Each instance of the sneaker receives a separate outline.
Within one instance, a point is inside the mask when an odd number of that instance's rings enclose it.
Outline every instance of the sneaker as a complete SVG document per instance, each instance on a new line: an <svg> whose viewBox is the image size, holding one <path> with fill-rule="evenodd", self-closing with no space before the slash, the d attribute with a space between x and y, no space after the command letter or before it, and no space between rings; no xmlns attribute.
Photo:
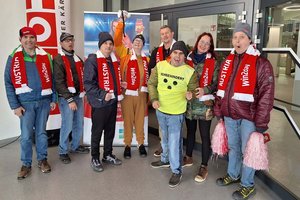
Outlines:
<svg viewBox="0 0 300 200"><path fill-rule="evenodd" d="M126 159L130 159L131 157L131 148L127 145L124 150L124 158Z"/></svg>
<svg viewBox="0 0 300 200"><path fill-rule="evenodd" d="M114 155L112 154L110 155L104 156L102 160L102 162L115 165L121 165L122 163L123 162Z"/></svg>
<svg viewBox="0 0 300 200"><path fill-rule="evenodd" d="M160 157L163 151L162 147L159 148L159 149L155 151L154 156L156 157Z"/></svg>
<svg viewBox="0 0 300 200"><path fill-rule="evenodd" d="M181 172L180 174L177 174L173 173L169 181L169 186L173 188L174 187L178 186L180 183L182 176Z"/></svg>
<svg viewBox="0 0 300 200"><path fill-rule="evenodd" d="M80 144L76 150L73 150L70 152L75 153L84 154L88 154L90 152L89 148L81 145Z"/></svg>
<svg viewBox="0 0 300 200"><path fill-rule="evenodd" d="M207 166L201 165L199 169L199 171L197 175L195 176L194 180L199 183L205 181L207 177L208 173Z"/></svg>
<svg viewBox="0 0 300 200"><path fill-rule="evenodd" d="M47 173L51 172L51 167L47 161L47 159L43 159L43 160L38 161L38 166L43 173Z"/></svg>
<svg viewBox="0 0 300 200"><path fill-rule="evenodd" d="M25 179L29 174L30 176L31 170L31 166L29 167L23 165L21 168L21 169L18 173L17 179L20 180Z"/></svg>
<svg viewBox="0 0 300 200"><path fill-rule="evenodd" d="M91 166L94 171L98 172L102 172L104 169L102 164L99 159L92 158L91 162Z"/></svg>
<svg viewBox="0 0 300 200"><path fill-rule="evenodd" d="M256 194L256 190L254 186L250 187L247 187L241 186L241 188L235 191L232 195L233 199L238 200L244 200L248 199L252 197Z"/></svg>
<svg viewBox="0 0 300 200"><path fill-rule="evenodd" d="M184 156L183 159L183 167L188 167L193 165L193 161L192 157L186 156Z"/></svg>
<svg viewBox="0 0 300 200"><path fill-rule="evenodd" d="M141 157L146 157L147 156L147 152L144 145L142 143L139 147L139 153Z"/></svg>
<svg viewBox="0 0 300 200"><path fill-rule="evenodd" d="M60 153L59 158L64 164L68 164L71 163L71 160L68 154L61 154Z"/></svg>
<svg viewBox="0 0 300 200"><path fill-rule="evenodd" d="M170 167L170 163L168 162L163 162L160 160L158 161L152 162L151 165L153 168L169 168Z"/></svg>
<svg viewBox="0 0 300 200"><path fill-rule="evenodd" d="M216 184L219 186L226 186L234 183L238 183L240 180L239 178L235 180L236 179L231 178L227 173L227 175L221 178L219 178L216 180Z"/></svg>

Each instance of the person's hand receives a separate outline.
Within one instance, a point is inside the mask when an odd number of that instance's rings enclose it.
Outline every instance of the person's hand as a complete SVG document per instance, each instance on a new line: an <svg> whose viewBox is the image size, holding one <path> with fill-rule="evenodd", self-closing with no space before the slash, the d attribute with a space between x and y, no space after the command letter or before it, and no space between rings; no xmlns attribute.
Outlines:
<svg viewBox="0 0 300 200"><path fill-rule="evenodd" d="M14 110L14 114L18 116L19 117L21 117L25 111L25 109L21 106L15 109Z"/></svg>
<svg viewBox="0 0 300 200"><path fill-rule="evenodd" d="M73 101L68 104L69 105L69 109L73 111L76 111L77 110L77 106L75 102Z"/></svg>
<svg viewBox="0 0 300 200"><path fill-rule="evenodd" d="M127 88L127 82L123 81L121 83L121 87L125 89Z"/></svg>
<svg viewBox="0 0 300 200"><path fill-rule="evenodd" d="M105 101L108 101L112 99L113 97L113 93L107 93L105 96Z"/></svg>
<svg viewBox="0 0 300 200"><path fill-rule="evenodd" d="M191 100L193 96L193 93L191 91L187 91L186 94L186 98L187 100Z"/></svg>
<svg viewBox="0 0 300 200"><path fill-rule="evenodd" d="M55 102L51 102L50 105L51 110L53 111L56 107L56 103Z"/></svg>
<svg viewBox="0 0 300 200"><path fill-rule="evenodd" d="M195 89L196 93L195 92L196 98L201 98L204 94L204 89L199 87L200 88L197 88Z"/></svg>
<svg viewBox="0 0 300 200"><path fill-rule="evenodd" d="M155 100L157 101L153 101L152 104L152 105L154 109L158 109L160 106L160 105L159 101Z"/></svg>

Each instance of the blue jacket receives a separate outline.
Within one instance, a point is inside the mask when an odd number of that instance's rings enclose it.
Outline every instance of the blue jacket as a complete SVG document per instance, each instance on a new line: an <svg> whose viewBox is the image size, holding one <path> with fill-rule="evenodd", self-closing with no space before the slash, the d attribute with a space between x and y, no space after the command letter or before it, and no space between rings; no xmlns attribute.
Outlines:
<svg viewBox="0 0 300 200"><path fill-rule="evenodd" d="M85 88L88 101L92 107L99 108L101 108L117 104L117 98L111 99L112 100L106 101L105 102L105 97L107 93L107 92L99 87L98 72L98 67L96 54L90 54L86 60L84 66L84 88ZM109 66L112 73L113 78L114 82L114 86L115 90L114 93L116 97L118 96L117 93L116 89L117 87L116 76L114 72L112 63L108 63L108 67Z"/></svg>
<svg viewBox="0 0 300 200"><path fill-rule="evenodd" d="M52 87L53 94L49 95L42 96L41 93L42 90L40 77L37 69L35 61L36 61L36 56L32 58L23 50L26 72L28 82L28 86L33 90L31 92L19 94L17 95L11 79L11 69L12 59L15 52L15 51L8 57L5 69L4 78L7 97L9 104L11 109L15 109L21 106L25 103L29 103L36 102L41 100L48 99L52 101L52 102L56 102L56 97L54 87ZM48 55L51 64L52 66L52 61L50 55Z"/></svg>

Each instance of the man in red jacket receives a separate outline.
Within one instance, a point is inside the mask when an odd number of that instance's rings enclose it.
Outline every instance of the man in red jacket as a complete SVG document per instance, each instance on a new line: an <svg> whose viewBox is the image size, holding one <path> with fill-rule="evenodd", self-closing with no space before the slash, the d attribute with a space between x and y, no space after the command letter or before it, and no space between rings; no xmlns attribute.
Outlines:
<svg viewBox="0 0 300 200"><path fill-rule="evenodd" d="M274 98L274 76L271 64L268 60L260 56L260 52L253 47L251 39L251 29L249 24L245 23L238 23L235 28L232 40L232 43L234 48L223 63L220 70L219 77L216 105L214 110L215 114L220 120L224 120L228 139L229 152L228 156L229 160L228 164L227 175L222 178L217 179L217 185L222 186L226 186L233 183L240 182L241 188L236 191L232 194L233 199L248 199L255 194L254 179L255 169L243 165L243 156L246 145L252 132L256 131L262 133L268 129L268 124L270 120L270 111L272 110Z"/></svg>

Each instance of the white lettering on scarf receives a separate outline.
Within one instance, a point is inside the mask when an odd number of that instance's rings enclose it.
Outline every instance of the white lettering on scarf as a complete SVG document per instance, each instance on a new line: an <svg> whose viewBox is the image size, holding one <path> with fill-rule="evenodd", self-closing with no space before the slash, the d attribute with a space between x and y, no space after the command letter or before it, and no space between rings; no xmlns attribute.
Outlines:
<svg viewBox="0 0 300 200"><path fill-rule="evenodd" d="M250 85L249 80L249 69L250 65L248 64L246 64L241 74L242 76L242 85L243 87L247 86L246 87Z"/></svg>
<svg viewBox="0 0 300 200"><path fill-rule="evenodd" d="M223 68L222 72L220 76L220 78L219 85L222 86L223 86L225 78L227 75L228 70L231 62L231 60L226 60L224 65Z"/></svg>
<svg viewBox="0 0 300 200"><path fill-rule="evenodd" d="M46 65L46 63L42 63L42 72L45 78L46 82L46 83L50 82L50 80Z"/></svg>
<svg viewBox="0 0 300 200"><path fill-rule="evenodd" d="M104 87L105 91L109 91L110 90L109 86L110 88L109 79L109 75L108 68L106 63L103 63L103 69L102 67L103 71L103 77Z"/></svg>
<svg viewBox="0 0 300 200"><path fill-rule="evenodd" d="M204 87L208 85L208 72L209 68L206 68L205 73L204 71L203 79L204 81L203 80Z"/></svg>
<svg viewBox="0 0 300 200"><path fill-rule="evenodd" d="M21 82L21 78L20 65L19 58L17 57L15 57L14 64L14 69L13 67L14 75L16 80L16 84L22 85L20 84L22 84Z"/></svg>
<svg viewBox="0 0 300 200"><path fill-rule="evenodd" d="M136 73L134 68L132 68L130 69L131 73L131 85L135 85L137 77L136 78Z"/></svg>

